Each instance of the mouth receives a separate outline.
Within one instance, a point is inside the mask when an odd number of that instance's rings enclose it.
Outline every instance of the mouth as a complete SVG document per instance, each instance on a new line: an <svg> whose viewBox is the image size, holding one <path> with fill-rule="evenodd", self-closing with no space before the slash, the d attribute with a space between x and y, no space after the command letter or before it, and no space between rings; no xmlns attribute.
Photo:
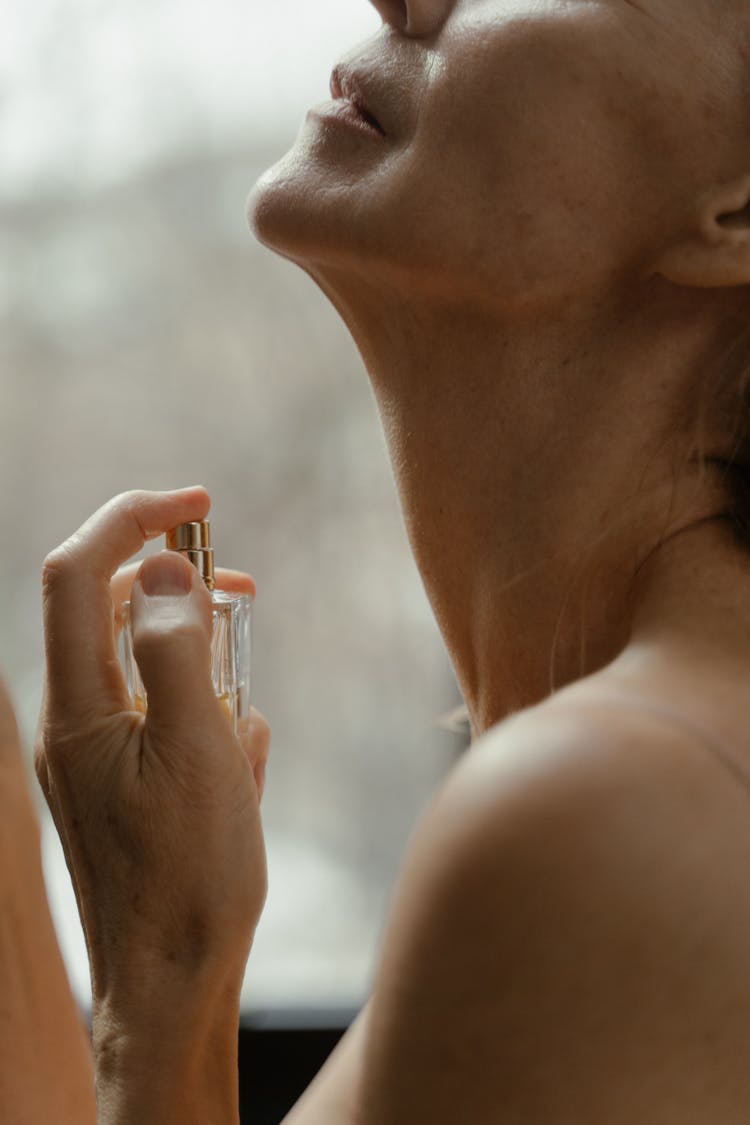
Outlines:
<svg viewBox="0 0 750 1125"><path fill-rule="evenodd" d="M386 135L384 128L368 106L365 94L357 77L338 65L332 72L330 83L330 93L334 101L341 101L349 103L357 115L365 125L377 132L381 137Z"/></svg>

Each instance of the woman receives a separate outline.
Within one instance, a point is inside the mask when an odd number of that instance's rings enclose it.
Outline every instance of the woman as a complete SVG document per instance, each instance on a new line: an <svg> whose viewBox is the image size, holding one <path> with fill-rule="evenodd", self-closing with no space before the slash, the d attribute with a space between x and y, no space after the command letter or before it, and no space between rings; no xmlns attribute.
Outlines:
<svg viewBox="0 0 750 1125"><path fill-rule="evenodd" d="M744 479L750 219L749 97L750 15L738 0L375 0L384 26L334 71L331 104L311 112L293 149L253 190L249 214L260 239L305 269L341 312L363 355L384 422L411 543L469 708L475 741L417 826L394 897L370 1003L287 1121L289 1125L511 1123L741 1123L750 1114L750 1074L745 1059L750 1013L747 667L750 660L750 587ZM240 981L263 901L265 872L255 778L265 753L262 724L243 756L222 725L206 674L207 599L179 558L149 560L133 585L136 642L151 706L147 721L129 712L112 650L110 576L147 536L207 511L205 493L191 491L118 498L47 561L45 592L50 675L37 764L67 850L91 955L99 1116L102 1122L236 1121L235 1036ZM115 603L132 579L115 578Z"/></svg>

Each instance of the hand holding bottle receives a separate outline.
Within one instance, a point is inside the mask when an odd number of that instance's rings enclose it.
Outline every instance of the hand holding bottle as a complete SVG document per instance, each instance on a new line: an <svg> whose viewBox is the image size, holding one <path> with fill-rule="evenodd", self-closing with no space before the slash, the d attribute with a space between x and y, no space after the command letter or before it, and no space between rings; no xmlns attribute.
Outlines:
<svg viewBox="0 0 750 1125"><path fill-rule="evenodd" d="M146 560L133 580L132 571L114 572L147 541L182 523L205 520L210 502L204 489L194 488L170 493L128 493L108 503L45 562L44 609L48 673L36 751L37 772L59 832L74 885L91 963L95 1052L101 1056L122 1040L133 1046L145 1026L152 1031L177 1008L184 1037L190 1034L189 1054L195 1051L196 1026L213 1042L214 1031L201 1022L209 1012L224 1027L236 1010L245 964L266 894L266 865L259 805L270 732L256 711L242 745L235 737L214 689L209 666L212 602L194 566L168 551ZM114 619L131 583L132 641L149 702L145 716L133 708L116 654ZM247 576L218 571L217 586L252 593L254 584ZM236 1062L236 1022L229 1042ZM181 1037L172 1030L170 1042L179 1050ZM216 1059L206 1043L205 1058Z"/></svg>

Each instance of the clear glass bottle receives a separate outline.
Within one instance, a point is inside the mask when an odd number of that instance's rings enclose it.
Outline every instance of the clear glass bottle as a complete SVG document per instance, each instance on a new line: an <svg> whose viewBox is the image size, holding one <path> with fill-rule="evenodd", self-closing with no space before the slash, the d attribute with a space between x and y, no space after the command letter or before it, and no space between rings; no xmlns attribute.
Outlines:
<svg viewBox="0 0 750 1125"><path fill-rule="evenodd" d="M252 595L233 593L215 589L214 558L209 521L183 524L166 534L166 548L180 552L197 568L211 594L213 606L213 630L211 648L211 665L214 688L235 734L241 733L247 726L250 708L252 636ZM122 606L122 629L120 635L120 657L134 708L145 714L147 706L146 693L134 655L130 606L129 601Z"/></svg>

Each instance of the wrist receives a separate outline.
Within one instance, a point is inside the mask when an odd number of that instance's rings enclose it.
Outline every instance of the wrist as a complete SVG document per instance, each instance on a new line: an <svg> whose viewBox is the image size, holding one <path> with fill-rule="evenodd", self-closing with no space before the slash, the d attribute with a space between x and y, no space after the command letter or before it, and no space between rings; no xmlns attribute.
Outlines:
<svg viewBox="0 0 750 1125"><path fill-rule="evenodd" d="M92 1039L96 1076L97 1101L100 1125L152 1125L190 1124L235 1125L239 1121L238 1098L238 1063L239 989L210 996L200 990L179 995L171 988L141 1004L129 1003L126 1008L102 1002L95 1006L92 1024Z"/></svg>

